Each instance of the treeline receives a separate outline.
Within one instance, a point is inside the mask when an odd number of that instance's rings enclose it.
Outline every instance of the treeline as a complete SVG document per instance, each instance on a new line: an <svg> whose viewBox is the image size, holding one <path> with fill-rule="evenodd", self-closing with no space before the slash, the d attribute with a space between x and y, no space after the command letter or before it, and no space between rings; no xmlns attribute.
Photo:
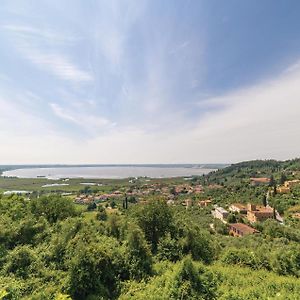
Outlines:
<svg viewBox="0 0 300 300"><path fill-rule="evenodd" d="M219 181L227 180L233 177L244 179L242 178L256 177L254 176L261 177L266 176L270 178L271 174L276 174L276 176L285 172L289 174L300 169L300 158L285 161L269 160L256 160L237 163L210 173L203 178L211 182L221 180Z"/></svg>

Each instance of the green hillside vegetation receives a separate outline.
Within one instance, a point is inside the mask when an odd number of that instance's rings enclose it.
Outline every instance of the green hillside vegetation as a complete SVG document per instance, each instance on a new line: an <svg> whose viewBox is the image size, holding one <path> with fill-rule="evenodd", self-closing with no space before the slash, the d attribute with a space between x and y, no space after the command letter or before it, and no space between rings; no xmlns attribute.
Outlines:
<svg viewBox="0 0 300 300"><path fill-rule="evenodd" d="M245 202L262 203L263 196L274 188L275 183L255 186L248 181L250 177L273 177L275 182L280 182L283 173L287 179L299 179L299 159L287 162L261 161L241 163L215 172L208 175L192 178L190 185L203 184L203 193L197 194L175 193L174 186L184 183L183 179L176 179L154 182L174 192L174 205L167 205L165 196L155 192L143 197L143 201L137 200L124 204L128 199L123 196L119 199L87 205L77 205L70 198L55 194L38 197L0 196L0 299L89 299L220 299L224 300L265 299L299 299L300 291L300 223L290 215L299 210L299 187L294 187L289 194L271 194L269 201L282 209L286 223L281 224L272 219L254 225L261 233L238 238L229 236L227 227L221 222L212 218L210 206L201 208L196 205L186 208L180 203L189 196L193 202L210 197L214 202L224 207L234 202ZM112 182L104 187L108 190L122 189L122 182ZM122 190L139 186L144 183L135 182L131 185L127 181Z"/></svg>

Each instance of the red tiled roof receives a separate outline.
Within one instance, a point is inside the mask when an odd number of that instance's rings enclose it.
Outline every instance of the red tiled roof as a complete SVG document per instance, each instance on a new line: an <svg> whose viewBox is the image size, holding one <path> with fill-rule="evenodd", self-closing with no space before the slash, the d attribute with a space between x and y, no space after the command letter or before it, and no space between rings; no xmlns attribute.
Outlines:
<svg viewBox="0 0 300 300"><path fill-rule="evenodd" d="M270 181L270 179L268 178L250 178L251 181L263 183L269 183Z"/></svg>
<svg viewBox="0 0 300 300"><path fill-rule="evenodd" d="M244 234L251 234L259 232L255 229L245 224L241 223L234 223L236 224L232 224L228 225L232 228L236 228L234 229L238 230Z"/></svg>

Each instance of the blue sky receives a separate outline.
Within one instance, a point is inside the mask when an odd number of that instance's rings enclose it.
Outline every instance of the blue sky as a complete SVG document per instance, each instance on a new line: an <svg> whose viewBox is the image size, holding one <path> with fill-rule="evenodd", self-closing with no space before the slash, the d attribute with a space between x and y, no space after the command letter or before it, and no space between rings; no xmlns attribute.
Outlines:
<svg viewBox="0 0 300 300"><path fill-rule="evenodd" d="M272 158L285 159L299 156L300 100L300 1L244 0L161 1L131 0L108 1L92 0L46 0L40 1L2 0L0 10L0 136L2 143L0 150L0 163L175 163L198 162L230 162L260 158Z"/></svg>

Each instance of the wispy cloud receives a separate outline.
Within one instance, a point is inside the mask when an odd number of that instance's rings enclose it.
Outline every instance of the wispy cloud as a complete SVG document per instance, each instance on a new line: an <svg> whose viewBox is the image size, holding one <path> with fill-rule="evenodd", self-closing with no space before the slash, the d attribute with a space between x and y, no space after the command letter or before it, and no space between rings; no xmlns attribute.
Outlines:
<svg viewBox="0 0 300 300"><path fill-rule="evenodd" d="M2 30L8 31L17 35L20 37L32 38L36 38L53 43L55 42L60 43L65 43L63 44L75 42L79 40L79 38L75 36L71 36L70 34L63 34L59 32L52 30L35 28L27 25L9 24L5 24L7 25L2 25Z"/></svg>
<svg viewBox="0 0 300 300"><path fill-rule="evenodd" d="M70 61L70 59L63 55L58 53L48 53L45 50L41 51L41 49L37 49L32 46L27 45L23 45L23 47L19 50L23 53L26 58L39 68L50 72L61 79L66 80L77 82L88 82L93 81L93 76L89 72L82 70Z"/></svg>
<svg viewBox="0 0 300 300"><path fill-rule="evenodd" d="M63 49L59 49L59 45L56 45L55 50L50 50L53 46L53 42L57 42L57 41L69 44L74 38L62 35L59 33L53 31L37 29L29 26L11 25L3 25L2 30L8 31L13 34L9 37L15 47L15 50L22 54L24 58L32 63L36 67L44 71L51 73L55 76L63 80L73 81L77 83L80 82L90 82L94 80L93 76L89 71L81 69L74 63L71 60L64 52L67 52Z"/></svg>
<svg viewBox="0 0 300 300"><path fill-rule="evenodd" d="M89 113L81 112L83 111L73 110L72 111L68 108L65 108L60 105L56 103L50 103L50 106L54 114L58 117L66 121L73 123L77 125L88 132L89 133L99 133L99 130L107 130L115 126L116 124L103 117Z"/></svg>

